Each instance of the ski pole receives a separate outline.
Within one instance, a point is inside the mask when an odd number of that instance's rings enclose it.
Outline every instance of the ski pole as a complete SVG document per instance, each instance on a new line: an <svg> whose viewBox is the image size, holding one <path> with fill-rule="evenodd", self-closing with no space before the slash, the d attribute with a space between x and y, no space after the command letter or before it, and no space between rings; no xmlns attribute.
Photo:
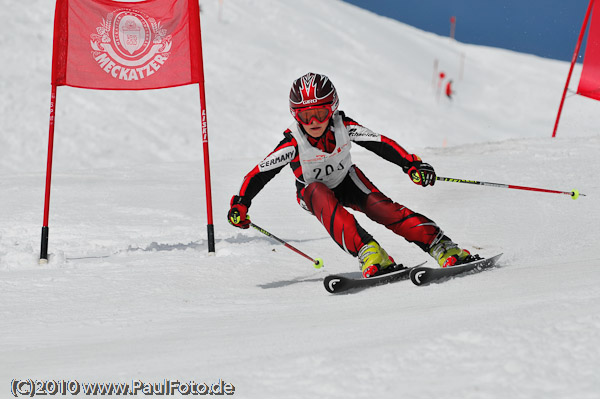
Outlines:
<svg viewBox="0 0 600 399"><path fill-rule="evenodd" d="M580 196L585 196L585 194L581 194L578 190L575 189L570 192L561 191L538 188L529 187L513 185L494 183L485 182L473 180L458 179L452 178L436 176L436 180L441 181L461 183L495 187L533 191L569 195L574 201Z"/></svg>
<svg viewBox="0 0 600 399"><path fill-rule="evenodd" d="M297 253L307 259L312 261L314 268L319 269L323 266L323 259L319 258L314 259L303 252L299 250L290 244L279 238L271 233L251 222L250 221L250 226L251 226L263 234L274 239L293 251Z"/></svg>

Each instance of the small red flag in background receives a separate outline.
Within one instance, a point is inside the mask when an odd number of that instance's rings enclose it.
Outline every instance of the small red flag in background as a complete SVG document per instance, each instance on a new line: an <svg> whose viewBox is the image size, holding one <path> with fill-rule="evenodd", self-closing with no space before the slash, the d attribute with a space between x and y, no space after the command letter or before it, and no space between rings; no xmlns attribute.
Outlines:
<svg viewBox="0 0 600 399"><path fill-rule="evenodd" d="M600 100L600 4L596 3L593 8L587 40L581 77L577 91L578 94L598 100Z"/></svg>
<svg viewBox="0 0 600 399"><path fill-rule="evenodd" d="M55 18L52 84L94 89L138 90L164 88L202 82L202 60L198 0L149 0L138 3L125 3L108 0L57 0Z"/></svg>

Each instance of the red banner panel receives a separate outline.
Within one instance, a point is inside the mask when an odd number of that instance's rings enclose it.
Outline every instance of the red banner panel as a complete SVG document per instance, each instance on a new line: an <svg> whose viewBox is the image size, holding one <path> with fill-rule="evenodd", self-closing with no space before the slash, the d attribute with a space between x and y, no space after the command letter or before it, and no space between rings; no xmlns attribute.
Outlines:
<svg viewBox="0 0 600 399"><path fill-rule="evenodd" d="M198 0L148 0L141 2L117 2L109 0L57 0L55 17L52 84L94 89L139 90L163 88L203 82L200 26Z"/></svg>
<svg viewBox="0 0 600 399"><path fill-rule="evenodd" d="M582 73L577 91L578 94L598 100L600 100L600 4L596 3L593 7L584 58Z"/></svg>

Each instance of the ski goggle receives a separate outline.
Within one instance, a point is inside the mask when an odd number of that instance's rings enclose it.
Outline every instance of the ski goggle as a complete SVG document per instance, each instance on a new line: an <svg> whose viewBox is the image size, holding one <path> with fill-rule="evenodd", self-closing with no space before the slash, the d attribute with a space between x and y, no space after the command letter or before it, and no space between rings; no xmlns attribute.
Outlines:
<svg viewBox="0 0 600 399"><path fill-rule="evenodd" d="M299 109L295 111L295 119L299 122L305 125L310 125L314 119L319 123L322 123L328 120L333 114L332 110L331 105L327 105L323 106L311 107Z"/></svg>

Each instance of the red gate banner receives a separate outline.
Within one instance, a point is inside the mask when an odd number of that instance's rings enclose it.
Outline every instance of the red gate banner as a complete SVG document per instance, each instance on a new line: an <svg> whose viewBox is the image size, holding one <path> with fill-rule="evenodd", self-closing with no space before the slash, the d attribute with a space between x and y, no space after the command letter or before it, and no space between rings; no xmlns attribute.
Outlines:
<svg viewBox="0 0 600 399"><path fill-rule="evenodd" d="M48 262L49 212L52 168L57 86L65 85L89 89L128 90L140 90L164 88L198 83L199 88L205 175L208 241L209 253L215 253L209 154L199 9L198 0L146 0L139 2L120 2L109 0L56 0L52 69L52 82L45 198L40 257L40 263Z"/></svg>
<svg viewBox="0 0 600 399"><path fill-rule="evenodd" d="M148 0L141 2L117 2L109 0L57 0L55 18L52 84L56 86L65 85L93 89L138 90L164 88L203 82L199 11L198 0Z"/></svg>
<svg viewBox="0 0 600 399"><path fill-rule="evenodd" d="M585 52L584 57L582 73L577 91L578 94L598 100L600 100L600 5L596 3L593 7Z"/></svg>

